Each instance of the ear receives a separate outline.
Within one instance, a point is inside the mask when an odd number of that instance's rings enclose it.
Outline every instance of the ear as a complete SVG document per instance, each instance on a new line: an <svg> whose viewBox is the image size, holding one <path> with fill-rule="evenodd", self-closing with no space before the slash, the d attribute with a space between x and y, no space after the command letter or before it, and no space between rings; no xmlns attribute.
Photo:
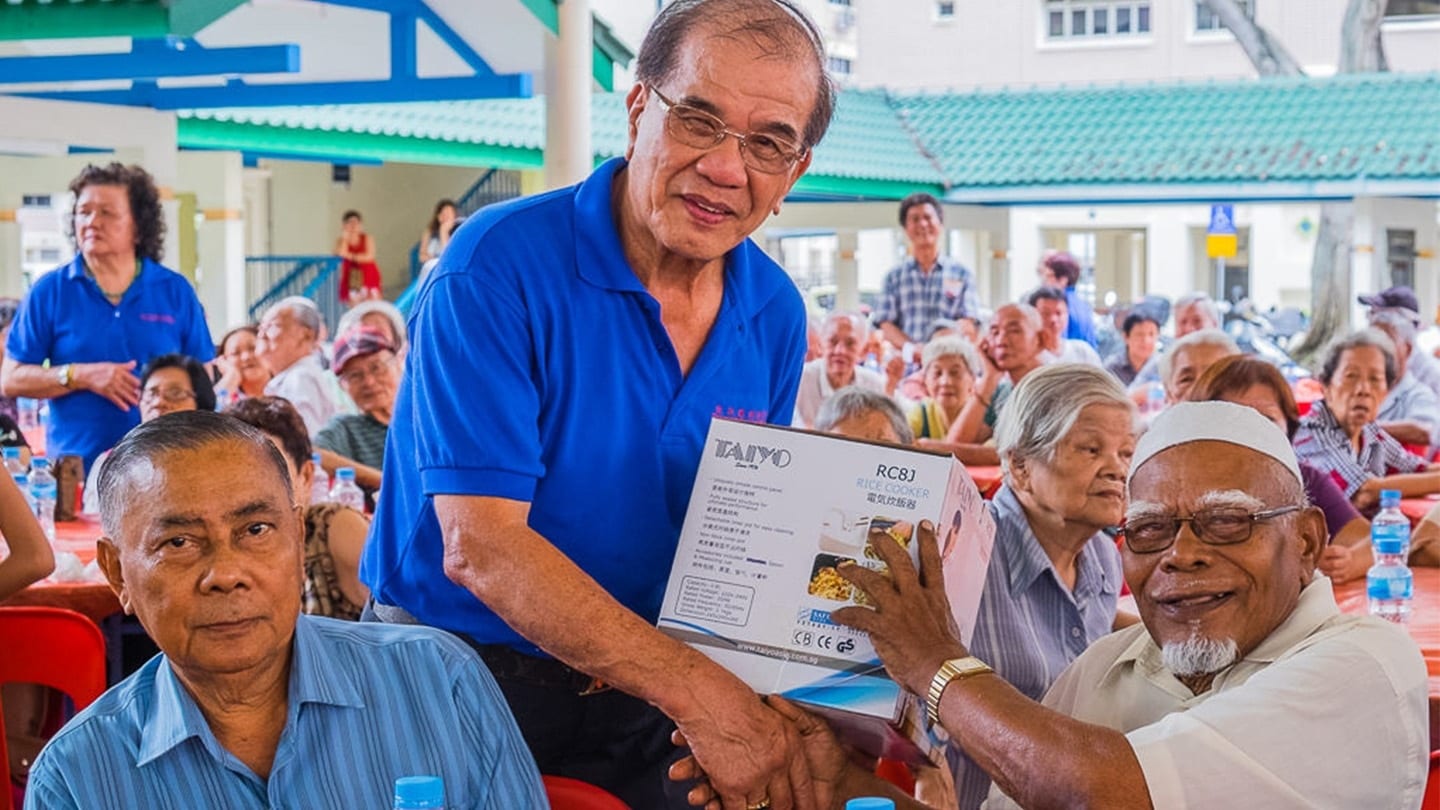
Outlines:
<svg viewBox="0 0 1440 810"><path fill-rule="evenodd" d="M1009 473L1008 482L1015 491L1030 492L1030 478L1026 460L1013 453L1008 456L1008 467Z"/></svg>
<svg viewBox="0 0 1440 810"><path fill-rule="evenodd" d="M134 611L125 581L119 551L113 540L106 536L102 536L97 542L96 549L97 553L96 560L108 583L120 602L123 610L127 614L133 615Z"/></svg>
<svg viewBox="0 0 1440 810"><path fill-rule="evenodd" d="M1317 569L1320 558L1329 540L1329 534L1323 511L1313 506L1304 510L1298 515L1296 537L1301 546L1301 566L1306 575L1304 583L1308 583L1313 573Z"/></svg>
<svg viewBox="0 0 1440 810"><path fill-rule="evenodd" d="M628 161L632 159L634 147L638 136L638 120L645 108L645 104L649 96L648 88L641 83L636 82L626 95L627 123L627 144L624 157Z"/></svg>

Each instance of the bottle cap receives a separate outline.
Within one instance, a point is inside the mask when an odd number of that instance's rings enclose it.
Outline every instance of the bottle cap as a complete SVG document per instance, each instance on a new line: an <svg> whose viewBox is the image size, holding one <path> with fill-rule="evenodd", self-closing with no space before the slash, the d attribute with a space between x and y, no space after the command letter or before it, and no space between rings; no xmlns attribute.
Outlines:
<svg viewBox="0 0 1440 810"><path fill-rule="evenodd" d="M24 473L15 473L11 475L14 483L23 490L28 488L28 475Z"/></svg>
<svg viewBox="0 0 1440 810"><path fill-rule="evenodd" d="M444 787L442 778L435 776L409 776L395 779L394 810L421 810L427 808L444 808Z"/></svg>
<svg viewBox="0 0 1440 810"><path fill-rule="evenodd" d="M1380 497L1382 508L1394 506L1398 506L1401 499L1401 494L1399 490L1389 489L1381 490Z"/></svg>
<svg viewBox="0 0 1440 810"><path fill-rule="evenodd" d="M337 469L336 474L337 478L349 481L353 481L355 477L355 470L351 467L341 467Z"/></svg>
<svg viewBox="0 0 1440 810"><path fill-rule="evenodd" d="M44 470L48 468L49 464L48 460L42 456L38 456L34 458L33 457L31 465L33 470Z"/></svg>
<svg viewBox="0 0 1440 810"><path fill-rule="evenodd" d="M322 463L322 456L320 452L313 452L312 455L312 461L316 466L320 466Z"/></svg>
<svg viewBox="0 0 1440 810"><path fill-rule="evenodd" d="M896 805L893 800L881 797L859 797L848 800L845 806L845 810L895 810Z"/></svg>
<svg viewBox="0 0 1440 810"><path fill-rule="evenodd" d="M20 458L20 452L21 448L17 446L7 446L3 448L3 459Z"/></svg>

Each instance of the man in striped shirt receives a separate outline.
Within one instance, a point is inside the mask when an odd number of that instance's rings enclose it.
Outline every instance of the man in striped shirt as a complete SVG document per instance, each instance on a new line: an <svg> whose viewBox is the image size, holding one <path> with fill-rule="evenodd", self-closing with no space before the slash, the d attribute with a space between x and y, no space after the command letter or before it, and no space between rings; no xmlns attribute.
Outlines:
<svg viewBox="0 0 1440 810"><path fill-rule="evenodd" d="M443 631L420 627L346 622L300 615L304 529L292 495L286 463L269 438L231 416L197 411L162 416L132 431L111 453L100 479L103 537L97 558L126 612L134 613L163 652L68 723L43 750L30 776L25 808L355 808L388 807L398 777L431 774L444 779L446 807L503 810L546 806L538 772L493 678L467 646Z"/></svg>

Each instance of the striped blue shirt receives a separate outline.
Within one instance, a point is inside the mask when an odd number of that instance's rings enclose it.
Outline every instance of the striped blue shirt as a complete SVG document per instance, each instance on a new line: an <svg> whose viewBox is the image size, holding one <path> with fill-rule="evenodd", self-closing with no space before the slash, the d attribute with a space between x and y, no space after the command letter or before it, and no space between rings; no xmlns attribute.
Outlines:
<svg viewBox="0 0 1440 810"><path fill-rule="evenodd" d="M144 807L150 810L281 808L288 810L365 810L392 807L394 779L412 774L443 777L447 809L547 808L538 772L493 678L466 644L438 630L413 626L346 622L303 615L297 621L289 686L288 714L268 779L262 779L218 743L198 707L161 654L73 719L47 744L30 775L25 809Z"/></svg>
<svg viewBox="0 0 1440 810"><path fill-rule="evenodd" d="M1115 541L1098 532L1077 556L1074 591L1065 586L1035 536L1018 499L1008 485L999 490L989 505L997 528L993 553L981 597L975 631L968 649L1021 692L1038 702L1064 669L1093 642L1112 632L1121 580L1121 564ZM961 810L979 807L987 795L991 779L955 745L948 750Z"/></svg>

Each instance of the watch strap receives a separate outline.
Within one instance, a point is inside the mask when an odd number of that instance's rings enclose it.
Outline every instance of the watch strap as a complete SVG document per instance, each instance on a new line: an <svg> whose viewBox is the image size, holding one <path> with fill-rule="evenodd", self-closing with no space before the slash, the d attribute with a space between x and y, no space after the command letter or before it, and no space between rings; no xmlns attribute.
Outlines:
<svg viewBox="0 0 1440 810"><path fill-rule="evenodd" d="M944 661L932 679L926 698L927 718L932 726L940 724L939 711L941 699L946 688L955 681L993 672L992 668L973 655Z"/></svg>

